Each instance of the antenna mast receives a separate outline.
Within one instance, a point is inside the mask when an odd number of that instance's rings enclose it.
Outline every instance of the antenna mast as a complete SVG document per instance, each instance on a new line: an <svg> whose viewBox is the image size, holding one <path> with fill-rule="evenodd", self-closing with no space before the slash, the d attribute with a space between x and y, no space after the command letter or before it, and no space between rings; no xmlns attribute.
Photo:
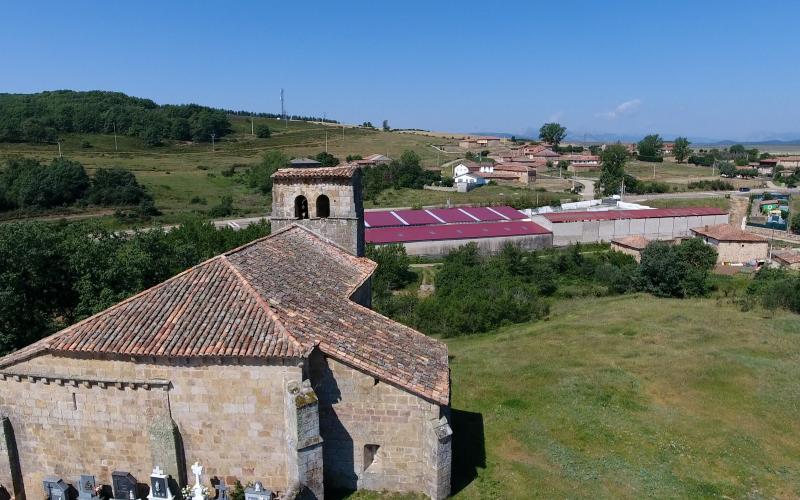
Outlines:
<svg viewBox="0 0 800 500"><path fill-rule="evenodd" d="M285 122L286 128L288 128L288 121L285 110L284 90L282 87L281 90L280 96L281 102L281 114Z"/></svg>

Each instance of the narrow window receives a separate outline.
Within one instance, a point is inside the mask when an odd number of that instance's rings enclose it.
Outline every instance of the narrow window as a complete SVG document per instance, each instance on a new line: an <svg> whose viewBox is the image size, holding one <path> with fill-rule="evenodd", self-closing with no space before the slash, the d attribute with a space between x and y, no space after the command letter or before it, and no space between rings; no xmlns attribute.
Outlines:
<svg viewBox="0 0 800 500"><path fill-rule="evenodd" d="M379 445L372 444L368 444L364 446L364 471L366 471L375 461L379 447Z"/></svg>
<svg viewBox="0 0 800 500"><path fill-rule="evenodd" d="M73 392L72 395L72 400L73 410L77 410L77 404L76 393Z"/></svg>
<svg viewBox="0 0 800 500"><path fill-rule="evenodd" d="M330 205L329 198L325 195L321 195L317 198L316 205L316 216L319 218L328 218L330 215Z"/></svg>
<svg viewBox="0 0 800 500"><path fill-rule="evenodd" d="M309 219L308 204L307 200L303 195L296 197L295 202L295 219Z"/></svg>

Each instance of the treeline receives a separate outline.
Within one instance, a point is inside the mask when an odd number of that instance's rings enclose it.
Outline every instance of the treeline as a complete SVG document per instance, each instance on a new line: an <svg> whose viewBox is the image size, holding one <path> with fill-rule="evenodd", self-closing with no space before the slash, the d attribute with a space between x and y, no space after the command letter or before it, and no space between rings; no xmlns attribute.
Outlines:
<svg viewBox="0 0 800 500"><path fill-rule="evenodd" d="M398 245L369 248L367 256L379 263L373 282L373 305L382 313L426 333L448 337L489 331L500 326L543 318L548 314L550 297L600 296L636 292L644 292L663 297L689 297L706 295L709 291L708 276L716 261L716 251L698 239L689 239L677 245L654 241L642 252L641 265L628 255L616 252L584 252L580 244L563 251L526 252L508 243L497 256L481 256L473 243L449 252L436 275L434 294L421 298L415 294L394 292L414 281L414 275L408 271L409 260L403 247Z"/></svg>
<svg viewBox="0 0 800 500"><path fill-rule="evenodd" d="M4 167L0 168L0 210L29 209L43 209L76 204L88 204L108 206L153 205L152 197L138 182L132 172L118 168L99 168L91 178L80 163L57 157L48 165L32 159L16 159L8 160Z"/></svg>
<svg viewBox="0 0 800 500"><path fill-rule="evenodd" d="M0 94L0 142L55 142L61 133L95 133L128 135L142 138L147 145L156 146L164 139L203 141L210 141L212 134L221 137L231 132L231 125L225 111L194 104L180 105L159 105L151 100L133 97L117 92L94 91L84 92L63 90L29 94Z"/></svg>
<svg viewBox="0 0 800 500"><path fill-rule="evenodd" d="M363 170L364 198L376 202L381 192L387 189L399 189L403 188L422 189L424 185L440 182L442 178L440 172L422 169L420 157L414 151L405 151L398 160L396 159L387 164L380 164Z"/></svg>
<svg viewBox="0 0 800 500"><path fill-rule="evenodd" d="M269 225L265 223L250 226L237 232L229 228L217 229L210 223L194 220L168 232L158 229L130 234L116 234L93 224L83 223L78 224L29 222L0 225L0 354L22 347L79 320L102 310L142 290L155 285L204 260L269 233Z"/></svg>
<svg viewBox="0 0 800 500"><path fill-rule="evenodd" d="M285 117L281 114L269 113L264 113L262 112L256 113L243 110L221 110L230 115L249 117L267 118L274 119L282 119ZM323 117L296 115L287 115L287 119L294 121L321 122L326 123L339 124L339 121Z"/></svg>

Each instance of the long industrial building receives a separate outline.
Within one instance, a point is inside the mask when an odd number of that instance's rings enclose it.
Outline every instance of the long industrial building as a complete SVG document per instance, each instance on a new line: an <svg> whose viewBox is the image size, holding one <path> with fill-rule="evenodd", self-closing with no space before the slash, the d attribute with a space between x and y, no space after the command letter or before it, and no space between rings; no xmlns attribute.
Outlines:
<svg viewBox="0 0 800 500"><path fill-rule="evenodd" d="M437 256L446 255L450 250L469 243L475 243L483 254L496 254L506 242L511 242L526 250L533 250L552 246L552 232L527 219L526 215L510 207L477 207L438 209L365 211L365 234L367 243L381 245L398 243L404 245L409 255L428 256Z"/></svg>
<svg viewBox="0 0 800 500"><path fill-rule="evenodd" d="M577 243L609 242L613 239L633 235L639 235L652 240L664 240L692 236L691 229L728 223L728 214L724 210L702 207L686 208L589 211L567 211L531 215L531 221L552 232L553 246L564 246Z"/></svg>

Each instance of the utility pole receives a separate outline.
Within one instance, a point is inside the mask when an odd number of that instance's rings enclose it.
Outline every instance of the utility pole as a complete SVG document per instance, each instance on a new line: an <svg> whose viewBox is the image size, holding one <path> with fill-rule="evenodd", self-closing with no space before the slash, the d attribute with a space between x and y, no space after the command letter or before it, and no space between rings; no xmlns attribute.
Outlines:
<svg viewBox="0 0 800 500"><path fill-rule="evenodd" d="M327 154L328 150L328 132L326 129L325 134L325 151Z"/></svg>
<svg viewBox="0 0 800 500"><path fill-rule="evenodd" d="M61 143L61 138L58 138L57 141L59 153L59 158L62 158Z"/></svg>
<svg viewBox="0 0 800 500"><path fill-rule="evenodd" d="M288 118L286 114L285 107L284 90L282 87L281 90L280 96L281 102L281 113L283 118L285 122L285 127L288 131Z"/></svg>
<svg viewBox="0 0 800 500"><path fill-rule="evenodd" d="M114 136L115 152L119 151L118 150L117 137L116 126L116 122L114 122Z"/></svg>
<svg viewBox="0 0 800 500"><path fill-rule="evenodd" d="M212 143L212 152L216 151L215 150L215 138L216 134L215 133L211 133Z"/></svg>
<svg viewBox="0 0 800 500"><path fill-rule="evenodd" d="M251 136L254 136L254 119L251 115Z"/></svg>

